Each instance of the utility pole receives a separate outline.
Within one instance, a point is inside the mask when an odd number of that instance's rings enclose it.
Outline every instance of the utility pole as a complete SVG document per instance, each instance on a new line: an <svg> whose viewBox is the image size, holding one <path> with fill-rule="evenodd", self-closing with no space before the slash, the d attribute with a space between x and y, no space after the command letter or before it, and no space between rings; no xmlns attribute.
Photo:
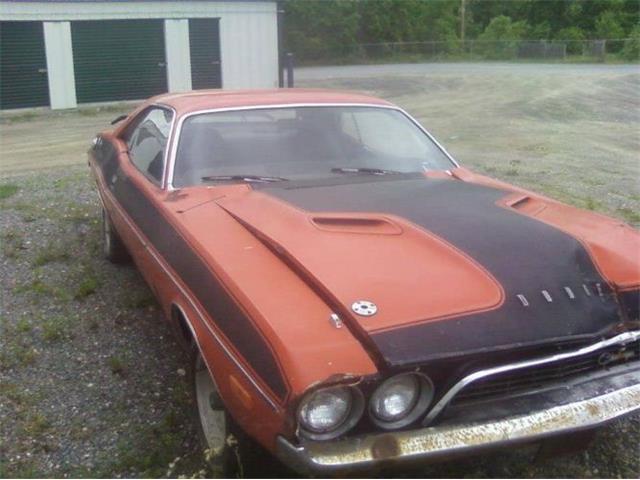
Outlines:
<svg viewBox="0 0 640 480"><path fill-rule="evenodd" d="M465 22L466 4L466 0L461 0L460 13L460 39L463 46L464 48L465 34Z"/></svg>

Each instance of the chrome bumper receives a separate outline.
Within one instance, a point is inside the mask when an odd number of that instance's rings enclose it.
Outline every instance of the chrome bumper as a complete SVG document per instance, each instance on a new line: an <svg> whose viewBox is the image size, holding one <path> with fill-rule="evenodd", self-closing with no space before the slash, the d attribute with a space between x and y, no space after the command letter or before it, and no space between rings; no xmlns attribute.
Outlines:
<svg viewBox="0 0 640 480"><path fill-rule="evenodd" d="M375 434L329 442L310 442L300 446L295 446L282 437L277 438L277 455L288 466L302 473L322 473L360 467L368 467L381 462L436 458L468 453L474 450L539 440L543 437L597 427L640 409L640 382L632 385L585 399L521 415L476 423L441 425L414 430Z"/></svg>

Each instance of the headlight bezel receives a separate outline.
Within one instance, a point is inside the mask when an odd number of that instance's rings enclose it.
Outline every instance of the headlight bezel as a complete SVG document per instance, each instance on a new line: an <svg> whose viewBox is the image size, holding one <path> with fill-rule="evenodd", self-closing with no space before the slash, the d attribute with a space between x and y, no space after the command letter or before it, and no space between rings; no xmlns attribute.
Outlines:
<svg viewBox="0 0 640 480"><path fill-rule="evenodd" d="M365 401L364 396L360 389L354 385L333 385L314 390L306 394L299 403L296 412L297 429L300 436L310 440L328 440L336 438L342 435L353 428L358 423L362 417L365 409ZM302 415L302 409L317 395L334 389L343 389L350 393L350 408L342 421L334 427L328 430L322 431L315 431L306 424Z"/></svg>
<svg viewBox="0 0 640 480"><path fill-rule="evenodd" d="M386 430L393 430L401 428L411 424L423 416L432 402L435 394L434 384L428 376L420 372L404 372L387 378L376 387L369 397L368 408L369 419L377 426ZM395 420L386 420L378 416L374 408L374 402L377 395L382 395L382 390L393 381L406 376L411 376L415 379L418 390L416 399L412 406L405 415Z"/></svg>

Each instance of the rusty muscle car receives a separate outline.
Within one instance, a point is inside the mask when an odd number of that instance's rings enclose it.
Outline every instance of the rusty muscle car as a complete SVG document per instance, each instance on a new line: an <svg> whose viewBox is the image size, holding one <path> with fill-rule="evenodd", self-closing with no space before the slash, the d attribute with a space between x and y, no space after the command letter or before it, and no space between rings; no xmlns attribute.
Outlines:
<svg viewBox="0 0 640 480"><path fill-rule="evenodd" d="M462 166L409 114L391 103L357 93L304 89L265 91L204 91L162 95L145 102L112 130L97 135L88 155L102 204L105 257L117 263L132 258L149 285L179 339L193 359L194 403L207 447L224 459L230 422L294 470L320 474L405 460L426 461L493 447L537 442L597 427L640 408L640 233L625 223L477 174Z"/></svg>

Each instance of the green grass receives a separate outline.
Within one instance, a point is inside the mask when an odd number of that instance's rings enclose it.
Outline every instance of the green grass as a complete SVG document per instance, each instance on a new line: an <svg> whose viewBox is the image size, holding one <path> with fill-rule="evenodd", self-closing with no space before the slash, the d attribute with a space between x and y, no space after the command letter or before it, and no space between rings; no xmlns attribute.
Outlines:
<svg viewBox="0 0 640 480"><path fill-rule="evenodd" d="M42 435L50 429L52 425L45 415L40 412L35 411L31 413L23 424L22 427L23 431L28 435L32 437L37 437Z"/></svg>
<svg viewBox="0 0 640 480"><path fill-rule="evenodd" d="M137 288L129 292L123 301L123 303L127 308L136 309L142 309L152 307L158 304L157 303L156 300L151 291L145 285L141 285L140 288Z"/></svg>
<svg viewBox="0 0 640 480"><path fill-rule="evenodd" d="M19 187L17 185L13 184L0 184L0 200L3 200L8 198L14 195L19 191Z"/></svg>
<svg viewBox="0 0 640 480"><path fill-rule="evenodd" d="M640 223L640 212L639 212L627 207L617 209L617 212L628 222L633 224Z"/></svg>
<svg viewBox="0 0 640 480"><path fill-rule="evenodd" d="M17 341L13 341L4 345L0 353L0 370L10 370L21 367L29 366L35 363L38 353L32 346Z"/></svg>
<svg viewBox="0 0 640 480"><path fill-rule="evenodd" d="M27 319L23 318L22 318L17 321L16 326L16 330L21 333L27 333L31 332L32 328L33 328L31 324Z"/></svg>
<svg viewBox="0 0 640 480"><path fill-rule="evenodd" d="M33 261L33 266L41 266L45 265L49 263L58 262L63 262L69 260L71 257L67 250L68 246L66 248L62 245L51 242L38 253Z"/></svg>
<svg viewBox="0 0 640 480"><path fill-rule="evenodd" d="M55 316L45 320L41 323L42 333L42 337L45 341L52 342L69 339L73 337L73 327L75 323L75 318L63 316Z"/></svg>
<svg viewBox="0 0 640 480"><path fill-rule="evenodd" d="M600 204L591 197L587 197L585 200L585 208L593 211L598 209Z"/></svg>
<svg viewBox="0 0 640 480"><path fill-rule="evenodd" d="M56 298L63 301L68 301L70 298L68 291L63 288L50 285L37 276L36 278L31 281L26 282L14 288L14 293L19 294L32 294L42 298Z"/></svg>
<svg viewBox="0 0 640 480"><path fill-rule="evenodd" d="M79 300L83 299L95 293L99 286L99 282L96 276L89 276L82 279L80 283L77 287L73 295L73 299Z"/></svg>
<svg viewBox="0 0 640 480"><path fill-rule="evenodd" d="M125 375L126 371L125 361L119 357L115 356L111 356L108 360L108 364L109 368L114 375L123 376Z"/></svg>

